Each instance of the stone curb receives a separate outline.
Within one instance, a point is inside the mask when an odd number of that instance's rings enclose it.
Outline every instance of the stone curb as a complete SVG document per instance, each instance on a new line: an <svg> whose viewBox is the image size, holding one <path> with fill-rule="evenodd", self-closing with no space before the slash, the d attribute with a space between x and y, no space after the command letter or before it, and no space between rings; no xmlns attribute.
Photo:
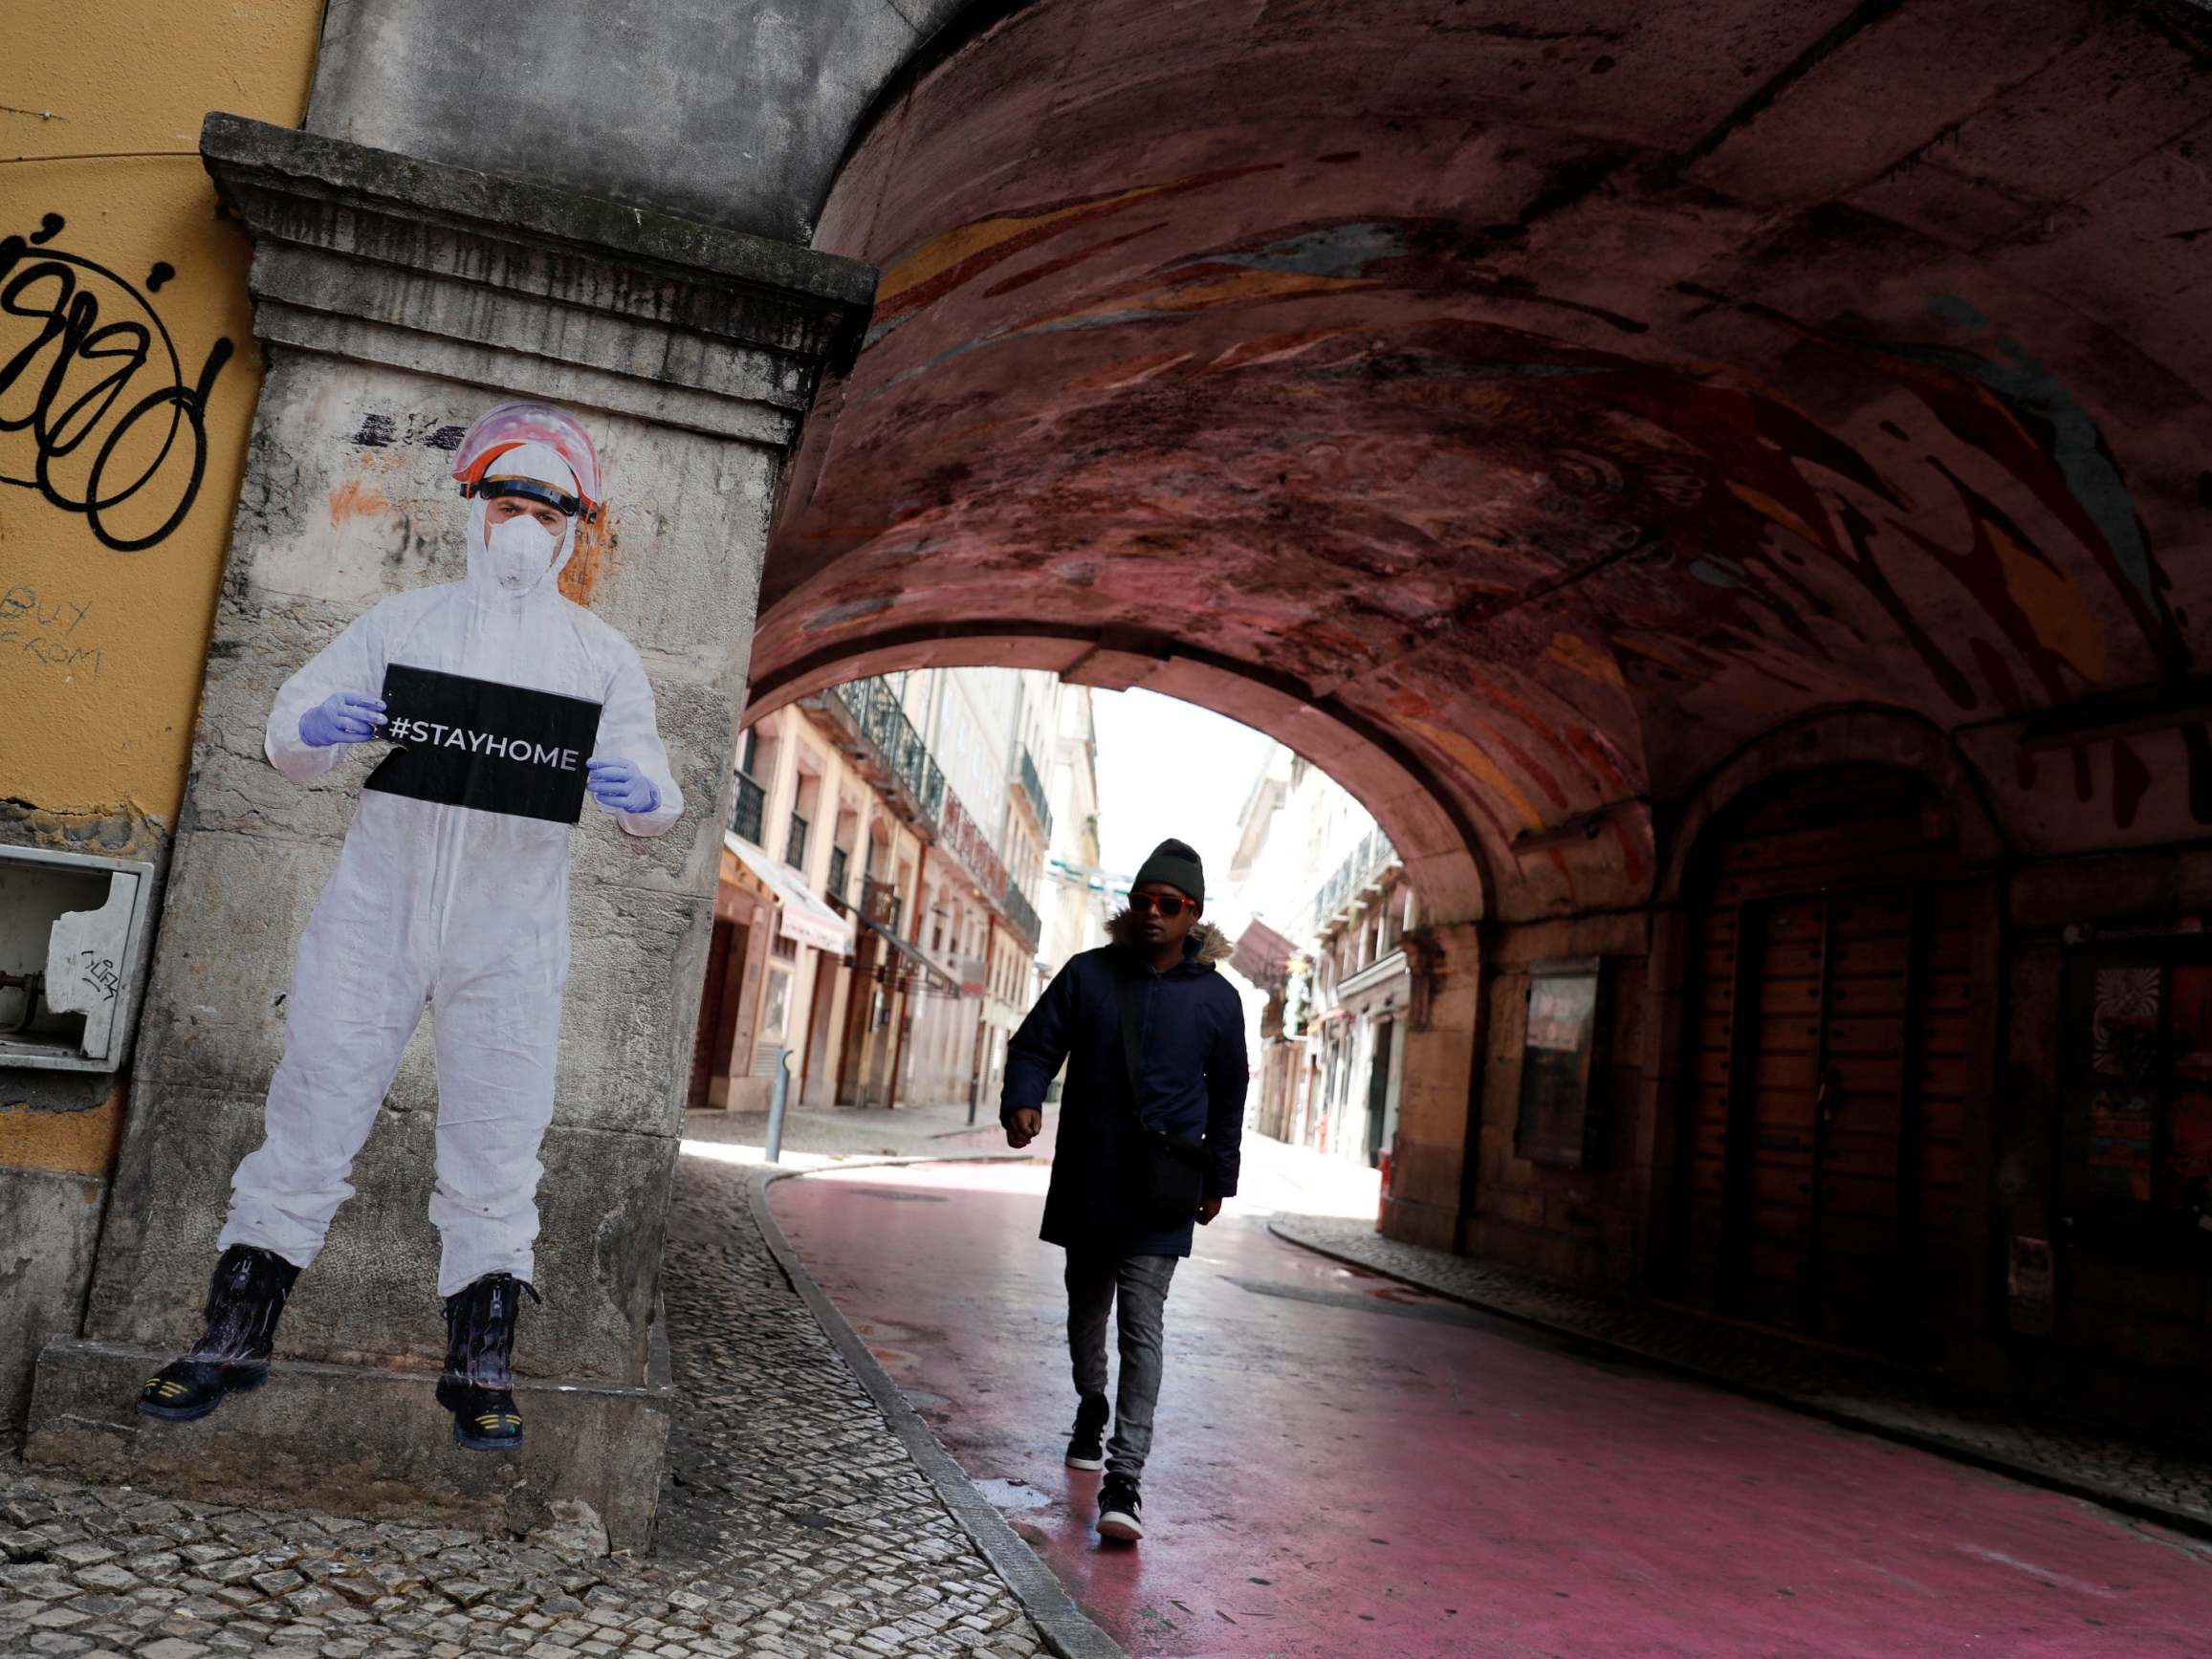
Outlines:
<svg viewBox="0 0 2212 1659"><path fill-rule="evenodd" d="M1718 1369L1702 1367L1439 1284L1428 1282L1300 1235L1269 1217L1269 1233L1293 1246L1525 1326L1572 1339L1648 1366L1999 1474L2197 1537L2212 1539L2212 1517L2163 1504L2136 1494L2025 1461L1935 1431L1890 1420L1829 1401L1763 1386Z"/></svg>
<svg viewBox="0 0 2212 1659"><path fill-rule="evenodd" d="M1004 1583L1059 1659L1128 1659L1127 1651L1083 1612L1066 1589L976 1488L808 1272L773 1215L767 1193L773 1182L821 1172L768 1167L756 1171L749 1189L754 1217L777 1265L811 1311L953 1516ZM985 1153L973 1158L917 1156L841 1164L835 1169L881 1168L928 1163L1031 1161L1026 1157Z"/></svg>

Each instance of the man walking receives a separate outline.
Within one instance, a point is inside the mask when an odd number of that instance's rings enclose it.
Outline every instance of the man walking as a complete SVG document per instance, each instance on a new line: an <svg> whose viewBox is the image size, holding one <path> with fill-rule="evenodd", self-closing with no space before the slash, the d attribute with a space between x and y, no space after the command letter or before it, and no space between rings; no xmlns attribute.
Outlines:
<svg viewBox="0 0 2212 1659"><path fill-rule="evenodd" d="M1024 1147L1040 1135L1045 1089L1065 1061L1068 1069L1040 1236L1065 1249L1069 1342L1079 1404L1065 1460L1070 1468L1107 1471L1100 1492L1100 1534L1129 1542L1143 1537L1140 1486L1162 1374L1164 1305L1177 1260L1192 1254L1194 1223L1209 1224L1237 1189L1247 1069L1241 1000L1215 966L1233 952L1230 940L1198 919L1205 890L1200 857L1185 843L1169 839L1156 848L1137 874L1128 907L1109 925L1110 946L1075 956L1048 987L1010 1043L1000 1114L1010 1146ZM1120 1374L1109 1445L1106 1331L1118 1299Z"/></svg>

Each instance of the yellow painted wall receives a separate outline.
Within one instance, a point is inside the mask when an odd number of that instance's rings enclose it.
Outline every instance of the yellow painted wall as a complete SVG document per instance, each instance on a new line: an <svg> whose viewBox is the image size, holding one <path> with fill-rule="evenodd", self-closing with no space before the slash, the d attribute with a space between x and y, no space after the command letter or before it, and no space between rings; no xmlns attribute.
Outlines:
<svg viewBox="0 0 2212 1659"><path fill-rule="evenodd" d="M201 120L211 108L296 125L304 110L323 6L310 0L9 0L0 107L0 235L14 257L0 291L37 273L0 307L0 378L46 324L14 312L54 309L65 295L93 307L91 350L132 353L142 330L147 359L76 357L46 406L49 420L0 436L0 795L61 814L138 812L173 824L184 784L211 616L261 374L244 282L251 250L241 229L217 218L217 199L196 153ZM36 488L43 446L54 493L81 505L95 456L135 406L169 388L192 389L223 339L231 355L213 379L205 412L205 460L191 503L172 531L135 552L105 545L87 513L55 504ZM197 446L176 401L157 402L115 445L99 492L150 471L142 487L99 515L117 541L151 536L185 496ZM0 391L0 422L19 422L38 408L63 342L49 339Z"/></svg>

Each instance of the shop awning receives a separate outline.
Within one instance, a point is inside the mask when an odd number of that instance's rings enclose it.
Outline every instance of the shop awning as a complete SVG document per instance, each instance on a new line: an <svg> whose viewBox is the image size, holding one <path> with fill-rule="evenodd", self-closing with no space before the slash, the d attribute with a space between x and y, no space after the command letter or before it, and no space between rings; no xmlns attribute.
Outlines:
<svg viewBox="0 0 2212 1659"><path fill-rule="evenodd" d="M890 929L856 912L856 919L887 941L890 946L937 981L954 996L962 993L961 983L920 948L899 936Z"/></svg>
<svg viewBox="0 0 2212 1659"><path fill-rule="evenodd" d="M741 841L736 836L725 831L725 848L774 892L778 906L778 932L798 943L843 956L851 953L855 934L851 924L807 888L804 876L792 867Z"/></svg>

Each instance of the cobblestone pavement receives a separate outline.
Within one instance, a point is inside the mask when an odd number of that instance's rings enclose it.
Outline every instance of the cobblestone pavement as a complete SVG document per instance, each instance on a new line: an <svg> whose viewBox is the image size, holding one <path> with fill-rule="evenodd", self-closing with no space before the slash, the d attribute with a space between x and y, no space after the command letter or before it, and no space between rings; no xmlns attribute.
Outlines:
<svg viewBox="0 0 2212 1659"><path fill-rule="evenodd" d="M1382 1237L1368 1220L1278 1213L1269 1224L1280 1236L1442 1295L1608 1344L1723 1383L2127 1505L2157 1512L2201 1530L2212 1525L2212 1459L2124 1442L2088 1427L1946 1395L1925 1380L1884 1366L1669 1308L1577 1293L1529 1274Z"/></svg>
<svg viewBox="0 0 2212 1659"><path fill-rule="evenodd" d="M615 1654L731 1659L740 1655L1033 1655L1043 1641L938 1498L770 1257L749 1212L746 1167L687 1157L679 1169L664 1283L680 1399L658 1541L651 1561L597 1555L578 1535L523 1540L190 1501L55 1478L0 1454L0 1653L187 1659L265 1649L321 1659L453 1659L478 1654L560 1659Z"/></svg>

